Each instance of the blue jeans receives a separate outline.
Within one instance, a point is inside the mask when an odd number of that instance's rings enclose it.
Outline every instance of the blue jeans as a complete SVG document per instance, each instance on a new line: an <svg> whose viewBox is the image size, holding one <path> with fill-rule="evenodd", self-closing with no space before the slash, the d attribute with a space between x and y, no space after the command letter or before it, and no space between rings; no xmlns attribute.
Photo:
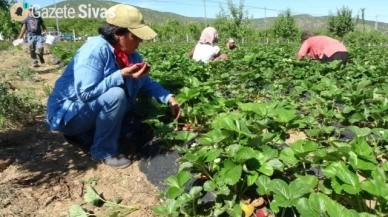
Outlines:
<svg viewBox="0 0 388 217"><path fill-rule="evenodd" d="M34 64L38 62L37 59L37 55L38 55L39 58L41 62L43 62L44 46L43 46L45 41L44 37L41 35L30 35L32 36L27 36L27 41L29 45L30 55L31 58L33 63ZM38 54L37 54L36 53L36 49L38 50Z"/></svg>
<svg viewBox="0 0 388 217"><path fill-rule="evenodd" d="M92 158L98 160L104 160L117 154L119 138L121 133L122 123L128 106L128 102L124 90L119 87L113 87L93 101L85 103L77 102L78 114L70 120L67 124L61 131L63 134L71 136L83 134L83 139L88 140L93 143L92 144L90 151Z"/></svg>

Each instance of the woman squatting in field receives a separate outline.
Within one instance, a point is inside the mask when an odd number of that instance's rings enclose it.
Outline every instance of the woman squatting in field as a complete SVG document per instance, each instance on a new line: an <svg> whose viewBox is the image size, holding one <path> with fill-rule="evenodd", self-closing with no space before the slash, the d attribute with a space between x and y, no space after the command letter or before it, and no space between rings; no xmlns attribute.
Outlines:
<svg viewBox="0 0 388 217"><path fill-rule="evenodd" d="M180 108L172 94L150 78L149 73L151 68L148 64L143 62L142 58L136 50L142 41L152 39L157 35L151 28L144 24L143 16L137 8L127 5L119 4L112 7L106 12L112 15L107 17L106 22L99 30L99 36L93 37L84 44L77 52L55 84L53 91L48 99L46 118L51 130L60 132L64 135L66 140L76 143L84 150L89 151L93 159L115 168L125 168L131 164L131 160L125 155L118 153L119 136L123 134L125 118L131 113L138 93L141 91L155 98L161 103L168 104L174 117L179 118Z"/></svg>

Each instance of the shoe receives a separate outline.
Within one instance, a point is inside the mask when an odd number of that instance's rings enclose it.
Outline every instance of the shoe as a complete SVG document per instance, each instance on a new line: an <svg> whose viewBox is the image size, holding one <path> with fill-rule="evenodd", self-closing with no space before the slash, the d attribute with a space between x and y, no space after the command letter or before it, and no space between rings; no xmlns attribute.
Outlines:
<svg viewBox="0 0 388 217"><path fill-rule="evenodd" d="M39 59L41 63L42 64L46 63L45 62L44 58L42 57L44 56L39 56Z"/></svg>
<svg viewBox="0 0 388 217"><path fill-rule="evenodd" d="M121 169L125 168L131 165L132 163L133 162L124 155L120 154L109 158L102 161L103 163L114 168Z"/></svg>

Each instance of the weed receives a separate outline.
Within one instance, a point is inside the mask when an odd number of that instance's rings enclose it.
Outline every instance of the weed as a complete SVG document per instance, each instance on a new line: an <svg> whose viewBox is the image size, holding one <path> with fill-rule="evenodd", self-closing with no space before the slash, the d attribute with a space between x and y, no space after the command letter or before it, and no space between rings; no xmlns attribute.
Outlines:
<svg viewBox="0 0 388 217"><path fill-rule="evenodd" d="M23 60L22 62L16 70L15 73L16 76L23 80L32 80L34 75L34 71L28 66L28 62L27 60Z"/></svg>

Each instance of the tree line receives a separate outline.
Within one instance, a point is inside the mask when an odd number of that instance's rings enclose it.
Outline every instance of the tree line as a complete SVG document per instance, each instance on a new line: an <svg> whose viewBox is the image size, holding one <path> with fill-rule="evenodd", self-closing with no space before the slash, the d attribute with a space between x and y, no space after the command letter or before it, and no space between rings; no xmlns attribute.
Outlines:
<svg viewBox="0 0 388 217"><path fill-rule="evenodd" d="M239 4L234 4L232 0L228 0L226 9L220 4L220 10L215 19L206 25L215 27L219 32L221 40L231 37L240 43L244 41L252 43L265 42L269 39L273 42L299 42L301 32L309 29L300 29L290 9L278 14L278 16L269 28L265 29L257 29L253 28L251 22L252 18L244 9L244 0L240 0ZM377 44L388 42L388 38L384 33L377 31L367 31L365 27L365 9L361 9L361 17L353 18L352 11L346 7L341 7L335 14L331 14L328 19L326 24L327 28L314 33L328 35L350 43L366 44L370 43ZM175 19L171 19L163 23L153 23L149 25L158 33L157 41L165 41L178 42L185 41L194 42L198 40L201 32L205 27L205 22L186 22ZM59 30L62 32L75 32L77 36L87 36L96 35L98 27L102 24L103 20L99 19L59 19ZM20 22L11 21L9 14L9 7L16 1L12 0L0 0L0 30L6 38L14 38L18 35L21 26ZM56 23L55 19L45 19L46 26L51 27L56 27ZM356 28L357 24L361 24L362 28Z"/></svg>

